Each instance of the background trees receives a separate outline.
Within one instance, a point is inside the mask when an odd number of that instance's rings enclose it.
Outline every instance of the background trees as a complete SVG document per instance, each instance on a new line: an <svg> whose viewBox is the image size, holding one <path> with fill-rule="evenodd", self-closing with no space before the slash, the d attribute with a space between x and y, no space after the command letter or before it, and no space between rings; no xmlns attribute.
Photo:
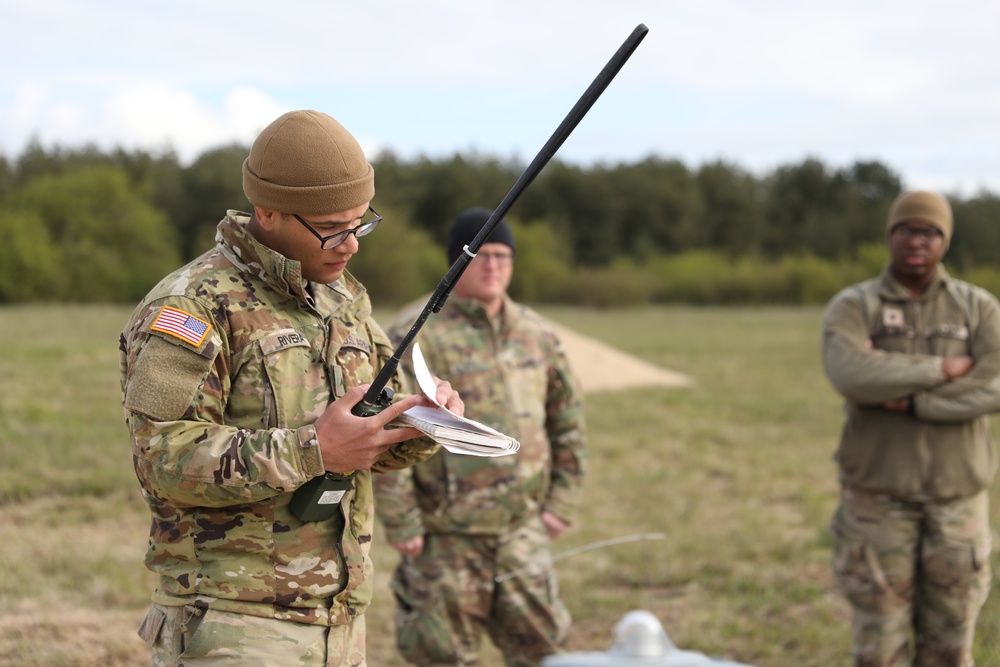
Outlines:
<svg viewBox="0 0 1000 667"><path fill-rule="evenodd" d="M847 282L876 272L884 261L884 222L890 202L906 186L889 166L870 160L835 169L815 158L779 166L770 173L756 174L722 160L691 168L676 160L650 156L633 163L580 166L552 160L507 215L516 228L518 270L511 291L526 301L602 305L659 302L724 303L819 302ZM164 274L212 246L217 223L229 208L250 210L242 190L241 166L249 147L229 144L206 152L185 167L173 153L100 151L94 147L45 149L34 142L15 160L0 155L0 303L28 301L134 301ZM444 251L448 225L457 212L469 206L497 206L525 168L519 162L476 153L406 160L386 151L373 158L377 176L376 206L386 219L350 266L382 304L402 303L432 289L447 268ZM972 198L952 197L957 229L947 261L950 270L1000 292L1000 197L984 191Z"/></svg>
<svg viewBox="0 0 1000 667"><path fill-rule="evenodd" d="M5 197L0 212L0 266L0 301L54 300L77 301L137 300L168 271L179 264L180 255L175 230L164 213L159 210L130 183L127 172L113 165L82 165L77 169L39 175Z"/></svg>

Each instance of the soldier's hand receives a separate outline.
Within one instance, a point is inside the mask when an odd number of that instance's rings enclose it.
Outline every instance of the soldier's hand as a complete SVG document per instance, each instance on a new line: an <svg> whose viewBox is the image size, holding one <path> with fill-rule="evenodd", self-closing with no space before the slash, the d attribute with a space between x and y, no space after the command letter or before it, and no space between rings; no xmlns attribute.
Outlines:
<svg viewBox="0 0 1000 667"><path fill-rule="evenodd" d="M554 540L561 536L568 526L568 524L558 517L550 512L545 511L541 513L541 519L547 530L550 539Z"/></svg>
<svg viewBox="0 0 1000 667"><path fill-rule="evenodd" d="M974 364L972 357L965 355L958 356L944 357L942 361L942 371L949 381L967 374L972 368Z"/></svg>
<svg viewBox="0 0 1000 667"><path fill-rule="evenodd" d="M883 409L896 412L907 412L909 408L910 398L902 398L883 402L881 406Z"/></svg>
<svg viewBox="0 0 1000 667"><path fill-rule="evenodd" d="M439 404L444 406L457 415L464 416L464 403L461 399L457 391L453 389L449 382L442 380L436 376L433 377L437 390L435 398Z"/></svg>
<svg viewBox="0 0 1000 667"><path fill-rule="evenodd" d="M368 417L358 417L350 411L365 395L369 385L350 388L344 396L332 403L315 423L321 453L325 469L332 472L343 473L371 468L381 454L393 444L423 436L419 430L412 428L401 428L385 429L386 425L412 406L430 404L425 397L418 395L409 396L389 406L379 413Z"/></svg>

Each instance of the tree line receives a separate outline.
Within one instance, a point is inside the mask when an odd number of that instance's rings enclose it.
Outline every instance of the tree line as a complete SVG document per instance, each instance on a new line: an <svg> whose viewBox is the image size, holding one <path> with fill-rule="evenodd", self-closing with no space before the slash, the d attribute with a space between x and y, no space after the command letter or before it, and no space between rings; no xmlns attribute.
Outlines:
<svg viewBox="0 0 1000 667"><path fill-rule="evenodd" d="M811 157L758 175L730 162L714 161L692 168L677 160L651 156L635 162L583 166L552 160L507 214L515 229L518 246L513 294L527 301L605 306L658 302L717 303L821 303L843 285L877 272L885 261L884 224L890 203L905 187L898 173L879 161L860 161L839 169ZM212 246L216 225L228 209L251 210L242 190L241 167L250 147L233 144L209 150L185 166L174 153L42 146L34 141L15 159L0 156L0 303L43 301L117 302L137 300L163 275ZM444 254L448 225L456 213L469 206L496 207L525 168L521 161L476 153L405 160L388 150L374 157L377 193L373 203L386 219L350 265L380 303L402 303L432 289L447 268ZM1000 292L1000 197L985 190L969 198L950 194L957 227L946 262L950 271Z"/></svg>

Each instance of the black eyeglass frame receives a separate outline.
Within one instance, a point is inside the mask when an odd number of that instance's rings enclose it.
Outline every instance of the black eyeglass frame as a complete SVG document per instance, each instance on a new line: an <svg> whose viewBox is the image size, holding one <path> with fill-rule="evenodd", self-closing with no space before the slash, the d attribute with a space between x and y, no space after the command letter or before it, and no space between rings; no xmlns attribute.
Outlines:
<svg viewBox="0 0 1000 667"><path fill-rule="evenodd" d="M369 212L375 216L374 219L363 221L357 227L325 236L320 235L313 227L297 214L290 214L297 220L320 241L321 249L328 250L334 248L344 243L349 235L354 234L357 239L371 233L383 218L370 204L366 213Z"/></svg>
<svg viewBox="0 0 1000 667"><path fill-rule="evenodd" d="M898 237L903 240L907 240L914 238L928 243L935 240L944 237L942 232L937 226L932 226L916 228L910 227L902 223L893 227L890 233Z"/></svg>

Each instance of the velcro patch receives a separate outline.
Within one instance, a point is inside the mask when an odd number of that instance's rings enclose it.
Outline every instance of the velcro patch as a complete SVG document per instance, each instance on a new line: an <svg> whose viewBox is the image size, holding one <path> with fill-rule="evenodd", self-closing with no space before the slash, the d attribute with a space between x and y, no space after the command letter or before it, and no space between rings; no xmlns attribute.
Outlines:
<svg viewBox="0 0 1000 667"><path fill-rule="evenodd" d="M883 309L882 316L882 322L884 327L891 328L896 328L904 326L905 322L905 318L902 309L895 307L890 307L888 306Z"/></svg>
<svg viewBox="0 0 1000 667"><path fill-rule="evenodd" d="M168 306L164 306L151 325L151 330L158 331L177 338L196 347L200 346L211 329L212 325L184 311Z"/></svg>
<svg viewBox="0 0 1000 667"><path fill-rule="evenodd" d="M130 411L145 415L156 421L170 421L180 419L190 406L210 371L213 360L205 357L190 348L172 343L162 336L148 336L131 368L126 386L124 406Z"/></svg>

